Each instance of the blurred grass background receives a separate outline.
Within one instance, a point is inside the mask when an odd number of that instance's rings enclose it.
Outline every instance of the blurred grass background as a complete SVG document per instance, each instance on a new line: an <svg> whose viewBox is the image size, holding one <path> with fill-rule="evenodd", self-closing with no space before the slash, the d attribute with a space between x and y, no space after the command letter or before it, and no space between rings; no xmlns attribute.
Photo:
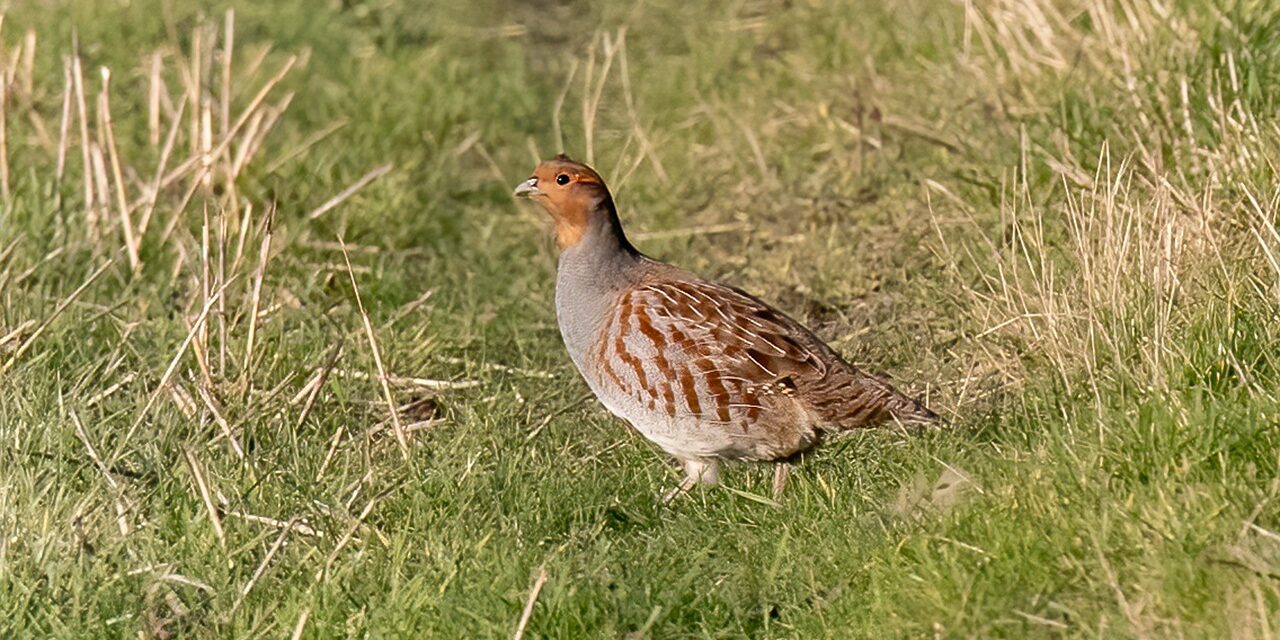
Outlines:
<svg viewBox="0 0 1280 640"><path fill-rule="evenodd" d="M36 0L2 4L4 115L0 272L0 634L9 637L493 637L524 631L525 637L1274 637L1279 631L1280 252L1276 155L1280 131L1280 7L1263 1L1039 0L856 2L531 2ZM563 150L596 166L611 184L629 232L645 252L756 292L804 320L854 362L888 373L952 420L951 428L914 437L890 431L859 433L824 449L795 472L779 509L766 504L769 470L734 466L721 487L660 508L656 497L678 479L657 451L598 407L561 349L552 306L554 255L542 214L512 202L509 191L541 159Z"/></svg>

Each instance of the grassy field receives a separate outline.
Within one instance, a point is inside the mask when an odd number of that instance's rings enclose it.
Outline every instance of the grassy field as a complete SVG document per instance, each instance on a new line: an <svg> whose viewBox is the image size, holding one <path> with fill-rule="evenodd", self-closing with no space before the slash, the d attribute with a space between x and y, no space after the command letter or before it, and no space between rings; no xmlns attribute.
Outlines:
<svg viewBox="0 0 1280 640"><path fill-rule="evenodd" d="M295 0L205 3L194 0L10 1L3 23L0 248L0 637L508 637L835 637L1275 638L1280 635L1280 73L1280 6L1267 1L1037 0L854 2L410 2L406 0ZM543 215L509 196L538 160L563 150L596 166L611 183L632 238L646 252L755 292L804 320L853 361L888 374L950 419L949 427L925 434L860 432L823 449L795 471L780 505L768 502L769 468L730 467L723 484L662 507L656 498L679 479L660 453L597 405L562 350L552 308L554 253Z"/></svg>

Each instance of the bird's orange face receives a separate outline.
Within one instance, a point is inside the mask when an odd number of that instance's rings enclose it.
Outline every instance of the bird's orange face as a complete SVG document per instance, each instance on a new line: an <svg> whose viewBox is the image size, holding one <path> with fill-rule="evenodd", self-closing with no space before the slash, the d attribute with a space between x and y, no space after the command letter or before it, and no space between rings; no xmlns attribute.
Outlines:
<svg viewBox="0 0 1280 640"><path fill-rule="evenodd" d="M594 216L603 214L604 203L610 200L609 193L601 177L590 167L576 162L563 155L559 155L538 165L531 177L517 185L513 195L533 199L553 217L558 247L562 250L575 245L582 237Z"/></svg>

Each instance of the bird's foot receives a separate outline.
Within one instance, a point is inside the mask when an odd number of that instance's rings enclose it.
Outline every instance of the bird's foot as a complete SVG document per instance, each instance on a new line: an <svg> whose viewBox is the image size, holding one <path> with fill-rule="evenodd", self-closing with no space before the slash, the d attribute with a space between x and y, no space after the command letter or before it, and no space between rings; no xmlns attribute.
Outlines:
<svg viewBox="0 0 1280 640"><path fill-rule="evenodd" d="M697 484L714 485L718 483L719 475L719 466L716 461L692 460L681 461L686 475L679 485L665 494L662 499L662 505L669 505L675 498L692 490Z"/></svg>

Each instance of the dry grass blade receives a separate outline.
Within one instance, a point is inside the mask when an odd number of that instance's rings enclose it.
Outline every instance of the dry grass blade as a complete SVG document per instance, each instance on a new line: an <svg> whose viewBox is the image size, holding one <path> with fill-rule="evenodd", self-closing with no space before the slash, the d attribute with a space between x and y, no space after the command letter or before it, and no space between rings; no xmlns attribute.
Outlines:
<svg viewBox="0 0 1280 640"><path fill-rule="evenodd" d="M228 212L225 206L219 211L218 222L217 265L217 282L223 282L226 278L226 250L228 230ZM217 304L217 314L219 343L218 354L218 369L221 374L226 372L228 340L227 325L226 298L224 297ZM229 193L228 199L234 209L235 196L231 189Z"/></svg>
<svg viewBox="0 0 1280 640"><path fill-rule="evenodd" d="M891 115L887 115L882 117L882 123L884 127L896 130L902 134L918 138L941 147L953 153L961 153L964 151L959 144L945 138L943 134L934 132L929 126L913 122L906 119Z"/></svg>
<svg viewBox="0 0 1280 640"><path fill-rule="evenodd" d="M24 320L6 334L0 336L0 350L8 350L8 345L17 342L22 341L24 336L34 327L38 324L33 320Z"/></svg>
<svg viewBox="0 0 1280 640"><path fill-rule="evenodd" d="M270 130L274 123L274 115L276 111L273 107L256 112L239 138L241 142L234 153L234 157L230 159L225 170L225 178L229 186L234 186L236 177L240 174L258 148L260 139ZM234 196L231 200L235 200Z"/></svg>
<svg viewBox="0 0 1280 640"><path fill-rule="evenodd" d="M553 379L557 377L554 373L548 371L509 366L496 363L477 363L462 358L454 357L447 357L443 360L451 364L476 366L482 370L493 371L498 371L530 378L549 379Z"/></svg>
<svg viewBox="0 0 1280 640"><path fill-rule="evenodd" d="M595 134L595 124L603 94L613 62L620 48L618 44L625 35L625 27L618 31L616 41L606 33L594 39L588 53L588 59L584 81L584 90L581 109L587 164L595 164L594 148ZM597 76L595 65L597 42L602 42L605 57Z"/></svg>
<svg viewBox="0 0 1280 640"><path fill-rule="evenodd" d="M107 144L107 150L110 162L120 220L131 269L135 272L140 270L139 244L135 236L126 196L123 175L115 138L114 129L110 106L110 72L106 67L100 69L102 80L102 90L99 100L100 115Z"/></svg>
<svg viewBox="0 0 1280 640"><path fill-rule="evenodd" d="M233 605L225 617L230 620L239 609L248 595L266 571L271 561L283 546L287 537L294 527L295 520L290 520L281 530L278 536L250 578L241 589Z"/></svg>
<svg viewBox="0 0 1280 640"><path fill-rule="evenodd" d="M131 371L125 373L120 379L110 385L106 388L90 397L85 404L86 407L93 407L108 398L119 390L133 381L136 377L136 373ZM0 347L4 344L0 339Z"/></svg>
<svg viewBox="0 0 1280 640"><path fill-rule="evenodd" d="M641 232L627 235L641 241L691 237L738 232L750 233L753 228L750 224L743 222L732 222L692 227L650 232Z"/></svg>
<svg viewBox="0 0 1280 640"><path fill-rule="evenodd" d="M107 223L106 218L109 214L110 204L110 182L106 167L106 162L101 145L95 142L91 144L89 149L92 169L92 179L96 196L95 206L91 210L94 220L94 239L101 244L102 240L101 234ZM103 128L99 128L100 133Z"/></svg>
<svg viewBox="0 0 1280 640"><path fill-rule="evenodd" d="M298 61L297 56L291 56L281 67L274 76L267 81L241 113L228 131L224 132L223 137L216 147L208 149L208 155L214 157L220 156L231 143L239 132L258 110L271 92L284 78ZM175 168L160 181L160 188L166 187L184 176L193 169L199 166L203 155L198 148L192 156ZM196 122L192 127L193 132L200 132L199 117L199 109L192 111Z"/></svg>
<svg viewBox="0 0 1280 640"><path fill-rule="evenodd" d="M22 88L24 95L30 98L34 93L34 68L37 40L37 35L36 31L32 29L28 29L24 35L23 50L25 54L24 61L22 65Z"/></svg>
<svg viewBox="0 0 1280 640"><path fill-rule="evenodd" d="M66 298L59 303L52 312L20 346L0 370L0 374L6 372L15 364L34 342L50 325L60 315L91 285L113 264L113 260L109 259L97 269L78 287Z"/></svg>
<svg viewBox="0 0 1280 640"><path fill-rule="evenodd" d="M55 186L59 192L65 170L69 131L71 116L73 88L71 65L69 60L64 59L64 86L59 131L59 137L55 170Z"/></svg>
<svg viewBox="0 0 1280 640"><path fill-rule="evenodd" d="M187 103L184 101L179 104L177 112L173 120L161 151L154 178L147 191L144 195L144 208L140 216L138 226L138 237L144 237L149 226L162 186L163 176L180 130ZM185 209L185 203L179 209Z"/></svg>
<svg viewBox="0 0 1280 640"><path fill-rule="evenodd" d="M479 381L469 380L451 381L417 377L412 377L387 374L385 378L386 382L396 386L407 386L430 390L451 390L472 388L480 385ZM373 378L364 372L340 369L333 371L340 376L353 379L366 380Z"/></svg>
<svg viewBox="0 0 1280 640"><path fill-rule="evenodd" d="M220 125L223 132L229 131L230 123L231 79L234 46L235 20L234 9L228 9L225 14L222 54L222 66L220 100Z"/></svg>
<svg viewBox="0 0 1280 640"><path fill-rule="evenodd" d="M292 633L291 640L301 640L305 631L308 620L311 613L311 607L306 607L299 616Z"/></svg>
<svg viewBox="0 0 1280 640"><path fill-rule="evenodd" d="M333 369L342 352L344 342L340 340L332 346L323 363L314 376L303 388L290 404L296 404L305 397L305 403L296 424L299 428L304 424L330 373Z"/></svg>
<svg viewBox="0 0 1280 640"><path fill-rule="evenodd" d="M346 434L346 428L345 424L340 424L330 439L330 443L325 456L320 467L317 472L316 477L317 482L321 481L324 477L334 457L343 438Z"/></svg>
<svg viewBox="0 0 1280 640"><path fill-rule="evenodd" d="M81 143L83 178L84 202L89 239L96 244L99 240L98 218L96 210L95 195L93 184L93 165L88 123L88 110L86 106L83 73L77 43L73 45L76 50L71 62L71 73L76 102L78 120Z"/></svg>
<svg viewBox="0 0 1280 640"><path fill-rule="evenodd" d="M275 210L274 205L267 213L264 222L263 238L260 247L259 258L252 287L248 328L246 346L242 367L242 375L244 380L250 384L245 387L251 386L250 372L253 361L257 323L263 282L269 259L274 229L274 218Z"/></svg>
<svg viewBox="0 0 1280 640"><path fill-rule="evenodd" d="M205 406L214 418L215 423L219 426L220 432L219 437L212 441L216 442L219 438L226 438L230 443L233 450L242 461L245 457L245 453L234 434L233 430L224 416L219 404L204 385L197 385L197 393Z"/></svg>
<svg viewBox="0 0 1280 640"><path fill-rule="evenodd" d="M578 60L574 58L561 91L558 95L553 108L552 113L553 136L556 143L556 152L565 150L561 118L561 113L579 66ZM543 158L535 151L532 161L536 164Z"/></svg>
<svg viewBox="0 0 1280 640"><path fill-rule="evenodd" d="M265 173L270 174L274 173L290 161L303 154L313 146L326 138L330 135L348 125L350 123L345 119L341 119L329 125L323 129L309 136L296 148L288 152L268 166Z"/></svg>
<svg viewBox="0 0 1280 640"><path fill-rule="evenodd" d="M222 515L238 518L246 521L265 525L279 529L289 528L294 532L305 536L312 537L321 535L315 529L296 517L286 522L278 519L229 509L223 503L222 508Z"/></svg>
<svg viewBox="0 0 1280 640"><path fill-rule="evenodd" d="M388 326L394 326L414 312L431 299L434 293L433 290L427 290L419 296L419 297L407 304L397 311L388 324Z"/></svg>
<svg viewBox="0 0 1280 640"><path fill-rule="evenodd" d="M202 212L203 216L201 230L200 255L201 271L201 294L204 301L208 303L216 283L216 275L213 268L213 246L209 212L209 201L206 199ZM212 385L208 362L209 346L209 326L207 322L199 327L193 349L206 383Z"/></svg>
<svg viewBox="0 0 1280 640"><path fill-rule="evenodd" d="M261 119L254 122L248 131L241 137L242 143L238 150L232 163L231 174L238 176L260 149L267 134L274 129L281 116L287 111L295 96L294 92L289 92L275 105L261 112Z"/></svg>
<svg viewBox="0 0 1280 640"><path fill-rule="evenodd" d="M19 235L12 240L2 249L0 249L0 266L5 266L7 271L8 260L20 242L23 238L23 234L17 234Z"/></svg>
<svg viewBox="0 0 1280 640"><path fill-rule="evenodd" d="M378 378L392 422L395 436L403 456L407 460L410 454L406 434L400 421L396 403L392 395L373 328L363 304L345 245L344 241L339 236L338 241L343 244L343 255L350 281L364 328L370 347L378 374Z"/></svg>
<svg viewBox="0 0 1280 640"><path fill-rule="evenodd" d="M548 579L548 575L544 566L540 566L533 586L524 606L513 636L513 640L522 640L528 623L532 616L534 607L542 589Z"/></svg>
<svg viewBox="0 0 1280 640"><path fill-rule="evenodd" d="M618 34L619 62L620 78L622 86L624 100L632 126L632 133L638 142L638 149L639 161L648 158L659 181L664 183L668 181L668 175L658 156L656 147L652 142L642 126L631 87L626 46L626 29L621 29ZM619 185L625 182L625 176ZM619 163L623 160L619 156Z"/></svg>
<svg viewBox="0 0 1280 640"><path fill-rule="evenodd" d="M160 114L161 104L160 100L162 80L161 75L163 62L161 53L157 51L150 56L149 60L147 114L148 112L148 145L153 146L159 144L160 136Z"/></svg>
<svg viewBox="0 0 1280 640"><path fill-rule="evenodd" d="M65 247L58 247L42 256L38 262L17 275L11 283L15 286L20 285L42 268L43 266L64 253Z"/></svg>
<svg viewBox="0 0 1280 640"><path fill-rule="evenodd" d="M123 499L123 490L107 466L103 462L91 442L86 430L77 414L69 409L67 412L76 430L77 436L81 441L95 466L103 476L109 488L116 493L115 503L117 515L117 525L121 536L128 536L131 530L129 524L127 515L129 510Z"/></svg>
<svg viewBox="0 0 1280 640"><path fill-rule="evenodd" d="M201 328L205 325L207 317L217 300L221 298L227 286L236 279L233 275L204 304L202 309L186 335L156 386L130 427L124 435L111 459L114 463L126 449L130 440L145 419L154 404L173 376L183 356L192 344Z"/></svg>
<svg viewBox="0 0 1280 640"><path fill-rule="evenodd" d="M166 573L158 576L158 579L164 581L191 587L198 589L208 594L214 593L214 589L206 583L197 579L184 575L173 573Z"/></svg>
<svg viewBox="0 0 1280 640"><path fill-rule="evenodd" d="M777 184L773 172L770 168L758 138L755 133L747 124L735 121L747 142L763 181L767 184Z"/></svg>
<svg viewBox="0 0 1280 640"><path fill-rule="evenodd" d="M199 148L198 157L199 161L198 182L206 189L211 189L213 180L213 173L214 155L212 151L213 147L213 134L212 113L210 107L206 102L202 102L199 109Z"/></svg>
<svg viewBox="0 0 1280 640"><path fill-rule="evenodd" d="M324 564L315 576L314 580L317 584L328 574L334 562L345 547L354 537L356 531L360 528L376 506L384 499L400 487L399 483L386 489L370 499L355 520L350 526L328 556Z"/></svg>
<svg viewBox="0 0 1280 640"><path fill-rule="evenodd" d="M213 500L209 484L205 476L203 467L190 448L183 448L183 454L186 462L196 484L201 499L206 509L208 517L213 527L220 544L224 550L227 546L226 535L219 512Z"/></svg>
<svg viewBox="0 0 1280 640"><path fill-rule="evenodd" d="M359 179L354 183L332 198L306 215L306 219L313 220L321 216L339 205L354 194L393 169L394 164L386 164L371 171Z"/></svg>
<svg viewBox="0 0 1280 640"><path fill-rule="evenodd" d="M10 188L8 154L8 110L7 105L9 92L7 83L0 77L0 196L8 203L11 199Z"/></svg>

